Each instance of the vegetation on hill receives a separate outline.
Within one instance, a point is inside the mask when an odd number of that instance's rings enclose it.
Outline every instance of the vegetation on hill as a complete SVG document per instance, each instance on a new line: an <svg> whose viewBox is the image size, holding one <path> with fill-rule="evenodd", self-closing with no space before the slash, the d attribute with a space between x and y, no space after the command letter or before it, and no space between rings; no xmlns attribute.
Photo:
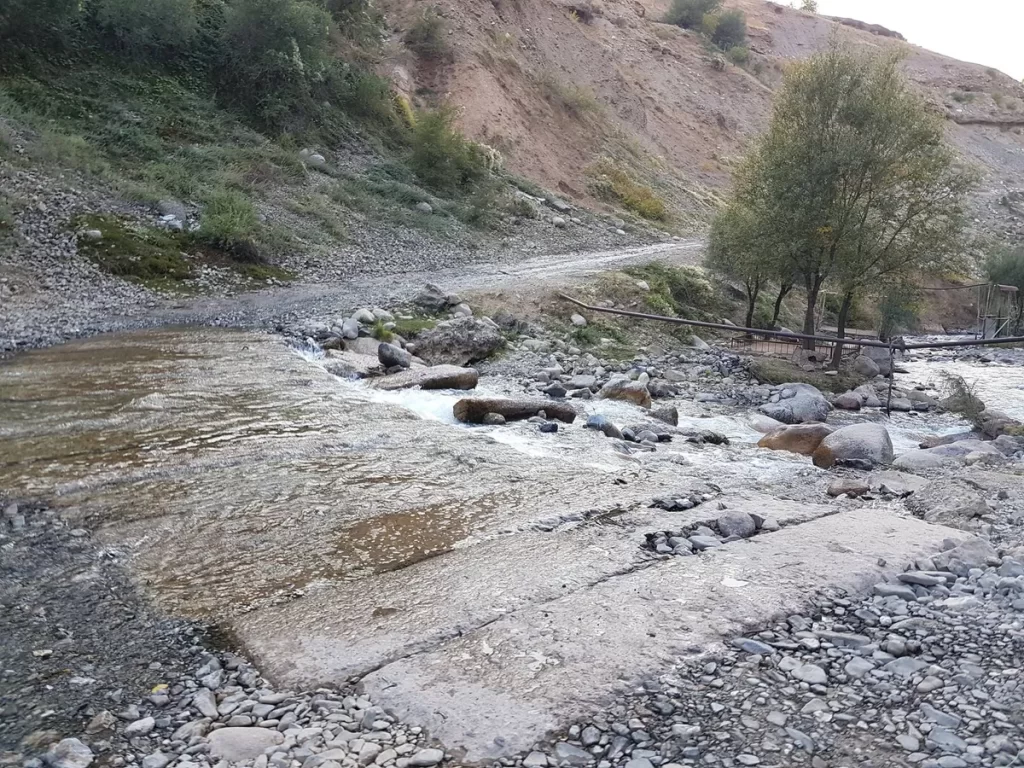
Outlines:
<svg viewBox="0 0 1024 768"><path fill-rule="evenodd" d="M976 180L976 172L959 164L954 151L944 142L942 121L928 110L900 73L898 55L863 57L834 44L828 50L792 67L777 97L769 128L737 171L733 195L712 228L709 265L745 283L751 308L764 285L774 282L785 284L797 275L807 295L803 331L813 335L818 298L826 285L843 298L836 315L841 338L855 298L862 295L879 296L885 289L909 277L955 268L962 254L965 201Z"/></svg>
<svg viewBox="0 0 1024 768"><path fill-rule="evenodd" d="M700 32L715 46L725 52L734 63L741 65L747 62L749 55L747 44L747 27L746 16L742 11L734 9L721 10L722 0L674 0L664 21L684 28Z"/></svg>
<svg viewBox="0 0 1024 768"><path fill-rule="evenodd" d="M316 218L327 236L344 237L344 208L354 208L372 217L376 211L431 201L438 215L406 217L414 227L443 228L443 219L484 226L492 221L489 210L513 206L513 200L494 176L488 156L455 129L456 111L444 107L418 115L372 67L382 54L383 19L369 0L7 0L0 5L0 157L12 162L47 164L97 176L125 198L148 204L174 198L200 208L197 240L247 262L288 245L295 233L259 215L259 199L292 186L305 189L311 173L338 179L332 190L328 178L316 186L325 192L287 194L289 210ZM429 8L410 32L410 44L420 56L436 56L443 41L436 12ZM348 177L332 151L343 147L380 160L357 179Z"/></svg>

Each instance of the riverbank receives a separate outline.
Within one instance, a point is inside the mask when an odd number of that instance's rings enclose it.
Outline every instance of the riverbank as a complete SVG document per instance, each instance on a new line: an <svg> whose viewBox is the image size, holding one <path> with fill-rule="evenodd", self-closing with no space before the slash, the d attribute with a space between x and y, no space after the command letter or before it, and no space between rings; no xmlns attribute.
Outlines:
<svg viewBox="0 0 1024 768"><path fill-rule="evenodd" d="M598 413L621 427L654 424L643 408L615 400L567 398L584 416L548 435L532 422L470 428L454 423L450 405L466 393L384 393L326 373L326 358L299 355L271 336L197 328L103 337L21 356L4 366L13 409L3 434L2 484L21 499L44 496L57 514L44 516L31 504L6 519L15 592L3 601L34 615L50 582L80 585L87 595L54 595L63 610L20 626L3 701L14 701L21 735L43 729L84 741L99 759L143 760L158 751L177 765L215 763L218 726L281 733L285 747L270 745L275 766L325 755L341 765L400 765L399 736L425 750L437 739L455 763L498 752L509 765L680 764L836 762L848 753L897 766L914 738L923 760L997 765L985 743L1002 733L1017 749L1020 724L1005 710L978 703L975 690L1014 706L1020 691L984 659L1015 665L1020 620L1014 609L1022 495L1015 459L906 474L817 469L806 456L755 447L759 436L745 416L759 404L732 394L759 391L729 351L695 349L657 358L574 366L569 345L553 336L522 333L506 356L482 367L479 395L541 395L557 382L636 368L654 386L671 369L686 374L652 409L674 408L678 425L660 424L669 442L619 441L581 424ZM101 606L119 577L142 588L142 608L118 597L138 619L136 640L92 647L48 642L59 625L79 638L104 637L115 612L76 606ZM932 561L947 538L964 542L976 533L993 547L977 573ZM925 434L965 428L951 416L928 412L889 423L899 452ZM970 646L954 620L944 640L921 642L915 624L892 626L913 616L940 624L976 612L990 639ZM915 695L892 699L891 636L923 643L911 651ZM195 642L194 624L214 623L235 647L245 648L273 688L247 667ZM927 571L913 602L861 595L907 567ZM82 548L63 573L26 567L47 560L17 537L27 530L55 547ZM190 704L210 670L205 650L230 672L215 687L216 717ZM928 739L926 706L963 719L944 742ZM750 539L727 537L722 516L763 521ZM794 678L795 661L822 669L823 683ZM46 738L10 746L24 759L45 752ZM691 536L719 543L696 555L682 550ZM827 632L868 637L855 652ZM379 726L359 713L373 705L391 713ZM85 730L106 709L111 736ZM326 683L338 693L321 707L312 690ZM845 670L855 659L876 665L858 679ZM124 729L149 716L154 729L142 737ZM959 676L972 663L984 669L984 684ZM121 702L107 703L115 687L138 691ZM964 615L938 603L963 596ZM835 481L849 482L850 494L829 495ZM282 726L283 708L294 704L297 719ZM136 719L117 719L133 702L140 708ZM90 660L100 654L129 675ZM92 677L110 685L80 685L71 679ZM935 518L936 500L957 499ZM778 628L779 615L804 617ZM837 423L874 419L854 413Z"/></svg>

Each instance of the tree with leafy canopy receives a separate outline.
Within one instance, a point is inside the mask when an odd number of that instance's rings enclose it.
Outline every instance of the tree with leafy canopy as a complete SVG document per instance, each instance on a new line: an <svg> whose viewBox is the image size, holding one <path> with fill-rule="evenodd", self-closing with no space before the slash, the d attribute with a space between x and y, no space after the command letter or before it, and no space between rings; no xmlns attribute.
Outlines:
<svg viewBox="0 0 1024 768"><path fill-rule="evenodd" d="M712 224L705 262L708 268L725 276L741 282L745 289L747 304L744 327L753 327L753 317L758 299L762 290L775 274L759 246L760 239L755 229L760 224L755 212L736 201L726 207Z"/></svg>
<svg viewBox="0 0 1024 768"><path fill-rule="evenodd" d="M959 252L966 196L976 182L976 174L958 163L954 153L943 141L942 120L929 112L921 98L911 90L900 71L900 54L860 57L833 41L827 50L790 68L775 102L770 126L748 161L737 196L773 229L773 239L802 281L806 296L803 333L815 333L815 309L824 284L838 281L843 300L837 323L843 338L847 316L854 297L886 280L948 268Z"/></svg>

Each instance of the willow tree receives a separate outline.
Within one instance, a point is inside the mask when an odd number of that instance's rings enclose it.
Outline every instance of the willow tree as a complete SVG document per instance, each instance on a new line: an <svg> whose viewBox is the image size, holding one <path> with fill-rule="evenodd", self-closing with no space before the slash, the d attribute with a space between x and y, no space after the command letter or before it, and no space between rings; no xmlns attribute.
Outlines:
<svg viewBox="0 0 1024 768"><path fill-rule="evenodd" d="M953 151L944 143L942 122L910 87L900 71L901 55L860 56L835 43L807 61L791 65L775 102L769 128L758 143L737 180L736 203L756 213L762 223L750 227L750 232L772 231L771 246L779 250L801 280L806 297L803 333L815 333L815 308L825 283L838 282L844 298L839 317L841 336L853 297L885 280L945 268L958 253L965 198L976 180L974 171L960 166Z"/></svg>

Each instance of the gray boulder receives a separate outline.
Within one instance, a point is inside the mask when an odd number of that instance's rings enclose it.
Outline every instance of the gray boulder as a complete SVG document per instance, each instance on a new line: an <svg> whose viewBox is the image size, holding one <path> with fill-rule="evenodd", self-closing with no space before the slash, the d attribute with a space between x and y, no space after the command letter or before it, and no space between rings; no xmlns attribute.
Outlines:
<svg viewBox="0 0 1024 768"><path fill-rule="evenodd" d="M470 317L459 317L439 323L435 327L420 334L416 339L415 348L416 355L432 365L447 364L462 366L485 359L504 344L504 339L496 325L489 320Z"/></svg>
<svg viewBox="0 0 1024 768"><path fill-rule="evenodd" d="M834 407L843 410L856 411L860 410L863 404L863 400L859 394L854 392L847 392L837 396L833 400Z"/></svg>
<svg viewBox="0 0 1024 768"><path fill-rule="evenodd" d="M652 417L673 426L678 426L679 417L677 408L674 406L668 405L670 406L664 406L651 412Z"/></svg>
<svg viewBox="0 0 1024 768"><path fill-rule="evenodd" d="M961 481L949 478L941 478L930 483L923 489L916 492L905 500L906 507L927 521L957 527L990 512L983 497L976 489Z"/></svg>
<svg viewBox="0 0 1024 768"><path fill-rule="evenodd" d="M861 357L866 357L875 363L878 369L877 375L889 376L893 372L888 349L876 347L865 347Z"/></svg>
<svg viewBox="0 0 1024 768"><path fill-rule="evenodd" d="M412 361L412 356L409 352L391 344L382 342L378 345L377 355L380 362L385 368L397 367L410 368Z"/></svg>
<svg viewBox="0 0 1024 768"><path fill-rule="evenodd" d="M861 423L840 428L825 437L812 455L812 460L817 467L830 468L838 461L859 460L878 465L890 464L893 460L893 446L888 432L883 425L871 423Z"/></svg>
<svg viewBox="0 0 1024 768"><path fill-rule="evenodd" d="M904 453L894 459L893 464L894 469L906 471L917 471L941 468L957 464L956 458L934 453L932 449L914 449Z"/></svg>
<svg viewBox="0 0 1024 768"><path fill-rule="evenodd" d="M869 356L862 354L856 357L853 363L853 369L857 374L868 378L872 378L880 374L880 366ZM888 361L887 355L885 360Z"/></svg>
<svg viewBox="0 0 1024 768"><path fill-rule="evenodd" d="M737 536L743 538L751 537L756 531L756 524L754 518L748 513L738 510L727 510L717 518L716 523L720 533L725 537Z"/></svg>
<svg viewBox="0 0 1024 768"><path fill-rule="evenodd" d="M782 385L779 402L773 403L766 403L759 407L760 412L770 417L786 424L793 424L811 422L825 422L829 411L829 403L818 389L810 385L802 383L788 383Z"/></svg>
<svg viewBox="0 0 1024 768"><path fill-rule="evenodd" d="M413 300L415 305L429 312L437 313L441 312L449 306L459 302L451 302L451 298L445 291L435 284L428 282L425 286Z"/></svg>

